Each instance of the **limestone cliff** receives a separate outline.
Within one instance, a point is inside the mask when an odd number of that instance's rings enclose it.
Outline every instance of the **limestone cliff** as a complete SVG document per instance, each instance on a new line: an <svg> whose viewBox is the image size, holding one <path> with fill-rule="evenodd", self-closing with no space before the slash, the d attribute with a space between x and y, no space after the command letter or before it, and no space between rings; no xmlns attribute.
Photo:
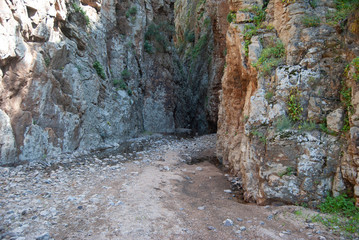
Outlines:
<svg viewBox="0 0 359 240"><path fill-rule="evenodd" d="M341 21L342 25L329 23L328 15L337 11L334 1L284 1L280 0L260 1L237 1L231 0L230 7L233 12L228 15L231 24L227 33L227 66L222 81L222 89L218 128L218 155L242 181L246 201L255 201L260 204L276 200L293 203L307 203L314 206L329 193L336 195L348 189L352 195L355 186L355 194L359 200L358 186L359 182L357 165L354 161L357 144L353 142L357 135L355 121L348 109L351 100L345 100L344 94L355 96L355 86L347 92L343 75L346 64L359 54L356 33L347 28L350 24ZM350 135L349 151L346 151L346 137ZM355 109L355 100L352 100L353 109Z"/></svg>
<svg viewBox="0 0 359 240"><path fill-rule="evenodd" d="M198 105L204 103L204 95L208 96L207 91L209 84L193 79L190 84L198 86L199 92L189 90L186 76L181 74L182 66L174 45L175 30L174 23L174 0L149 0L131 1L105 0L87 1L65 0L37 1L19 0L13 1L5 0L0 2L0 128L2 133L0 137L0 164L9 164L32 160L41 160L64 152L85 151L114 146L122 139L136 136L143 132L175 132L177 128L191 128L195 131L209 132L207 116ZM212 111L212 125L216 122L216 112Z"/></svg>

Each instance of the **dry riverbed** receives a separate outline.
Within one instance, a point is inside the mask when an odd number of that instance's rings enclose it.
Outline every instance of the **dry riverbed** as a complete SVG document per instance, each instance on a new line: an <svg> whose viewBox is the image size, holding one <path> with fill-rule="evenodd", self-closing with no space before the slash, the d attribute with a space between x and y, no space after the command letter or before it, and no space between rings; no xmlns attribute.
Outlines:
<svg viewBox="0 0 359 240"><path fill-rule="evenodd" d="M261 206L240 203L231 191L230 177L209 161L201 161L191 165L186 163L197 159L210 160L214 153L216 137L214 134L199 137L183 139L169 136L150 137L140 143L130 145L137 151L114 152L105 157L95 154L80 158L72 155L63 160L66 164L46 164L42 163L22 165L15 168L7 167L0 168L0 239L15 239L19 240L32 239L44 240L57 239L207 239L346 239L339 235L335 235L324 227L307 220L317 212L296 206ZM144 143L146 147L133 147Z"/></svg>

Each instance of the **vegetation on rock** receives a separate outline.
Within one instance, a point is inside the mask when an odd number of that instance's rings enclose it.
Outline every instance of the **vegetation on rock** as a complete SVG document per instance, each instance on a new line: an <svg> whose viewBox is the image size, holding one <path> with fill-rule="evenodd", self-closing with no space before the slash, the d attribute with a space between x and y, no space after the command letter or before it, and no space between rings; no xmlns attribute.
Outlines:
<svg viewBox="0 0 359 240"><path fill-rule="evenodd" d="M337 11L331 11L327 13L326 18L326 23L332 26L335 26L339 24L344 29L345 21L348 17L348 16L359 9L359 1L357 0L335 0L336 10Z"/></svg>
<svg viewBox="0 0 359 240"><path fill-rule="evenodd" d="M316 27L320 26L320 22L321 22L319 17L314 15L306 15L302 18L302 22L305 27Z"/></svg>
<svg viewBox="0 0 359 240"><path fill-rule="evenodd" d="M89 25L90 24L90 20L87 14L78 4L74 3L73 2L73 7L75 11L76 12L81 13L84 18L84 19L86 23L86 25Z"/></svg>
<svg viewBox="0 0 359 240"><path fill-rule="evenodd" d="M281 63L283 62L283 58L285 57L285 51L284 44L278 39L275 43L263 49L259 58L257 62L252 65L264 75L268 75L271 73L272 69L276 67Z"/></svg>
<svg viewBox="0 0 359 240"><path fill-rule="evenodd" d="M107 78L106 77L106 73L105 75L104 69L100 62L99 61L95 61L93 65L93 66L96 71L98 75L99 76L103 79Z"/></svg>
<svg viewBox="0 0 359 240"><path fill-rule="evenodd" d="M290 90L290 92L287 103L289 118L290 116L291 120L295 122L300 120L301 119L301 115L303 111L303 108L300 102L300 98L301 94L297 87L295 87Z"/></svg>

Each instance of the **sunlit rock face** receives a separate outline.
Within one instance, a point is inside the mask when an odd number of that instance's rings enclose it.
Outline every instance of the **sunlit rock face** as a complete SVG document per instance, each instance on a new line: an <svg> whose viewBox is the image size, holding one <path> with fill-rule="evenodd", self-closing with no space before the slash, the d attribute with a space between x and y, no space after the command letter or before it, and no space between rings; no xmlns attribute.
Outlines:
<svg viewBox="0 0 359 240"><path fill-rule="evenodd" d="M310 6L308 2L272 0L267 2L231 1L230 8L235 13L227 33L227 46L226 67L222 81L221 101L219 111L217 152L219 157L242 181L245 200L264 204L274 201L293 203L306 203L315 207L329 192L337 195L347 190L358 197L358 173L356 160L356 127L353 112L349 124L351 128L349 132L343 130L347 117L347 111L341 91L343 90L343 74L346 64L358 55L358 48L353 46L353 42L358 41L356 33L342 32L336 28L324 23L327 11L334 11L334 3L330 1L321 2L315 7ZM309 16L317 16L319 25L309 26L305 24L303 19ZM262 9L263 5L267 16L258 24L257 20L259 15L252 8ZM272 49L282 49L281 57L272 58L268 53ZM355 96L356 89L352 83L351 94ZM356 109L355 101L351 104Z"/></svg>

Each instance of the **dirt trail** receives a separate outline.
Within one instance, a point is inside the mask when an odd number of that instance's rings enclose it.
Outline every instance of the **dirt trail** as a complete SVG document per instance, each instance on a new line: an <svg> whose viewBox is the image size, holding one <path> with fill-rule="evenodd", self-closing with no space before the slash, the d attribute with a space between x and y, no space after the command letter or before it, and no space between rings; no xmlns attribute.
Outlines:
<svg viewBox="0 0 359 240"><path fill-rule="evenodd" d="M295 206L259 206L239 203L229 190L230 184L225 173L211 163L206 161L188 165L186 161L196 158L206 158L214 154L216 135L208 135L191 139L162 138L153 140L149 148L139 152L113 155L101 160L92 155L90 162L75 163L67 167L61 167L50 170L46 168L32 168L21 166L14 168L0 168L0 239L37 239L42 240L53 239L204 239L340 239L315 223L306 223L307 216L315 214L313 211ZM133 161L126 161L129 156Z"/></svg>

